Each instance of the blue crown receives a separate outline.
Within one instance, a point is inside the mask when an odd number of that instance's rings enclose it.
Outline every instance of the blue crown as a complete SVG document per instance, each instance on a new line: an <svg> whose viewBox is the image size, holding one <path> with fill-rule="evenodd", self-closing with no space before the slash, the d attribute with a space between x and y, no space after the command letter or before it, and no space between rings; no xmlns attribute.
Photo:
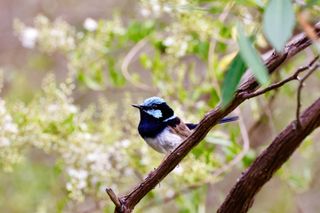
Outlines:
<svg viewBox="0 0 320 213"><path fill-rule="evenodd" d="M164 99L163 99L159 97L151 97L146 99L145 99L142 105L145 106L150 106L156 104L160 104L165 103Z"/></svg>

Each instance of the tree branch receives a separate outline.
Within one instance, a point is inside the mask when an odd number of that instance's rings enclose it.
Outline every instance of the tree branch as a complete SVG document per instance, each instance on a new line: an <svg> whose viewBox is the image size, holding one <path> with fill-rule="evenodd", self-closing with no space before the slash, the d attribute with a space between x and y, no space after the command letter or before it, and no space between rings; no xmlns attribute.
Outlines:
<svg viewBox="0 0 320 213"><path fill-rule="evenodd" d="M170 154L154 171L150 172L146 179L139 184L128 194L120 198L120 200L122 207L121 211L116 207L115 212L130 212L131 212L138 202L174 169L180 162L193 148L199 144L201 140L205 137L212 127L218 123L218 121L228 114L241 104L245 100L244 93L252 93L257 89L258 85L254 77L249 77L239 88L231 104L226 109L222 110L219 106L214 109L205 115L193 133ZM283 53L279 54L275 52L267 59L265 61L266 66L271 74L281 65L287 60L310 45L313 42L303 33L294 37L292 41L287 44ZM314 27L318 37L320 33L320 22Z"/></svg>
<svg viewBox="0 0 320 213"><path fill-rule="evenodd" d="M253 203L254 197L266 182L270 180L273 175L288 159L310 133L315 129L320 126L320 98L307 109L304 112L299 118L301 123L301 128L298 129L296 125L296 120L292 121L290 125L277 136L271 144L253 163L237 182L217 212L220 213L227 213L231 212L246 213Z"/></svg>

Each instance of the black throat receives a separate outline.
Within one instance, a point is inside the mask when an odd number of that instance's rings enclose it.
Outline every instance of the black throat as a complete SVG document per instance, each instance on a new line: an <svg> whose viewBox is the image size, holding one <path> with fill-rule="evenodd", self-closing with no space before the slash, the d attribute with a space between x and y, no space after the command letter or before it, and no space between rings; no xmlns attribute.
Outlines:
<svg viewBox="0 0 320 213"><path fill-rule="evenodd" d="M150 115L142 110L140 110L140 122L138 128L139 134L144 138L154 138L166 128L167 124L160 119L156 118L151 115Z"/></svg>

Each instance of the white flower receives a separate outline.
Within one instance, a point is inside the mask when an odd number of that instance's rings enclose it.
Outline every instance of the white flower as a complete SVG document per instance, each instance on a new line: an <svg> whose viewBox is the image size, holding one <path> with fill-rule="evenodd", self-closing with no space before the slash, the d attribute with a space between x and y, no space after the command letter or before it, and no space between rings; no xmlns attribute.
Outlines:
<svg viewBox="0 0 320 213"><path fill-rule="evenodd" d="M67 171L70 177L77 178L75 179L83 180L87 178L88 174L89 173L85 170L79 169L81 170L72 169L74 168L69 168Z"/></svg>
<svg viewBox="0 0 320 213"><path fill-rule="evenodd" d="M153 3L152 8L154 12L154 13L158 14L159 13L161 8L159 4L154 4Z"/></svg>
<svg viewBox="0 0 320 213"><path fill-rule="evenodd" d="M150 10L146 9L147 8L142 8L141 11L140 11L142 16L146 17L150 15L151 14Z"/></svg>
<svg viewBox="0 0 320 213"><path fill-rule="evenodd" d="M140 161L141 164L144 165L148 165L150 163L150 159L148 157L144 156L143 156Z"/></svg>
<svg viewBox="0 0 320 213"><path fill-rule="evenodd" d="M128 140L124 140L120 141L121 146L125 148L129 147L130 143L130 141Z"/></svg>
<svg viewBox="0 0 320 213"><path fill-rule="evenodd" d="M90 133L86 132L84 133L82 133L81 136L82 136L84 140L88 141L92 139L92 135Z"/></svg>
<svg viewBox="0 0 320 213"><path fill-rule="evenodd" d="M81 179L77 186L78 189L82 189L86 187L87 185L86 181L82 180Z"/></svg>
<svg viewBox="0 0 320 213"><path fill-rule="evenodd" d="M187 50L188 46L187 42L183 42L180 44L180 48L177 52L176 54L179 58L180 57L184 56Z"/></svg>
<svg viewBox="0 0 320 213"><path fill-rule="evenodd" d="M48 111L52 113L58 111L59 110L59 106L56 104L50 104L48 107Z"/></svg>
<svg viewBox="0 0 320 213"><path fill-rule="evenodd" d="M11 142L6 138L5 137L1 137L0 140L0 147L2 147L9 146Z"/></svg>
<svg viewBox="0 0 320 213"><path fill-rule="evenodd" d="M174 39L171 37L167 37L163 42L164 45L166 46L170 46L174 44Z"/></svg>
<svg viewBox="0 0 320 213"><path fill-rule="evenodd" d="M22 32L20 36L20 41L22 42L22 46L26 48L30 48L30 49L34 48L36 41L39 35L39 33L37 29L30 27L26 27Z"/></svg>
<svg viewBox="0 0 320 213"><path fill-rule="evenodd" d="M90 18L86 18L83 25L84 28L89 31L95 31L97 29L98 25L98 24L94 19Z"/></svg>
<svg viewBox="0 0 320 213"><path fill-rule="evenodd" d="M71 189L73 188L71 183L69 181L66 185L66 189L69 191L73 190Z"/></svg>
<svg viewBox="0 0 320 213"><path fill-rule="evenodd" d="M166 193L167 198L168 197L170 197L174 196L175 192L173 190L169 189Z"/></svg>
<svg viewBox="0 0 320 213"><path fill-rule="evenodd" d="M63 39L65 36L65 32L59 29L52 29L50 32L51 36L61 39Z"/></svg>
<svg viewBox="0 0 320 213"><path fill-rule="evenodd" d="M16 125L17 124L11 123L5 123L3 129L8 132L15 133L19 132L18 131L18 129Z"/></svg>
<svg viewBox="0 0 320 213"><path fill-rule="evenodd" d="M69 112L72 113L77 113L78 112L78 108L77 107L73 105L69 105L68 108Z"/></svg>
<svg viewBox="0 0 320 213"><path fill-rule="evenodd" d="M179 165L172 171L176 174L179 175L183 173L183 167L182 169L181 165Z"/></svg>
<svg viewBox="0 0 320 213"><path fill-rule="evenodd" d="M168 5L164 5L163 8L164 11L168 13L170 13L172 11L172 7Z"/></svg>
<svg viewBox="0 0 320 213"><path fill-rule="evenodd" d="M124 175L126 176L130 176L134 174L133 170L129 168L126 168L124 171Z"/></svg>
<svg viewBox="0 0 320 213"><path fill-rule="evenodd" d="M87 160L90 162L96 162L100 157L99 153L96 151L87 155Z"/></svg>

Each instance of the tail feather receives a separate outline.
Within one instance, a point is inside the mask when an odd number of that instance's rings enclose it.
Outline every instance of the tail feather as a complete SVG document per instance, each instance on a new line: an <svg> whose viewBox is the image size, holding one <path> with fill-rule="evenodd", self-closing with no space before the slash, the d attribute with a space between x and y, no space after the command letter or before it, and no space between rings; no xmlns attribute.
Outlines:
<svg viewBox="0 0 320 213"><path fill-rule="evenodd" d="M187 127L191 130L192 130L196 128L198 124L188 123L186 123Z"/></svg>
<svg viewBox="0 0 320 213"><path fill-rule="evenodd" d="M232 122L237 120L240 118L237 116L231 116L229 117L225 117L219 121L220 124L225 123Z"/></svg>
<svg viewBox="0 0 320 213"><path fill-rule="evenodd" d="M235 121L239 119L239 117L237 116L231 116L229 117L225 117L219 121L219 124L221 124ZM188 123L186 123L187 127L191 130L195 129L196 128L198 124Z"/></svg>

